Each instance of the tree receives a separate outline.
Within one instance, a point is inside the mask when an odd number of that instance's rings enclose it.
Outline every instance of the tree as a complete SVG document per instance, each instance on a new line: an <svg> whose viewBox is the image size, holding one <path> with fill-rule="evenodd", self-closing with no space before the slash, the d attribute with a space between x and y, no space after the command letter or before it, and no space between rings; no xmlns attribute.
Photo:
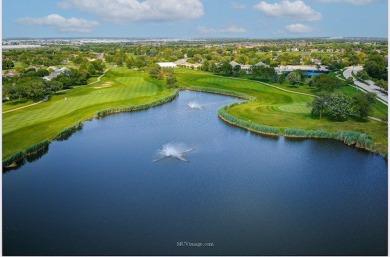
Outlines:
<svg viewBox="0 0 390 257"><path fill-rule="evenodd" d="M378 79L384 78L385 73L387 73L386 68L386 66L378 63L373 60L369 60L364 66L364 70L370 77Z"/></svg>
<svg viewBox="0 0 390 257"><path fill-rule="evenodd" d="M387 92L388 90L388 82L383 80L384 79L382 79L378 81L377 80L376 85L382 89L383 90Z"/></svg>
<svg viewBox="0 0 390 257"><path fill-rule="evenodd" d="M340 121L346 120L350 112L352 101L350 97L346 95L340 94L332 94L329 98L329 100L327 104L329 113L329 115L333 120Z"/></svg>
<svg viewBox="0 0 390 257"><path fill-rule="evenodd" d="M369 75L368 74L365 70L360 70L362 71L358 71L356 74L357 77L362 80L366 80L370 79Z"/></svg>
<svg viewBox="0 0 390 257"><path fill-rule="evenodd" d="M152 78L158 78L158 76L161 70L161 67L157 64L151 64L147 67L147 71Z"/></svg>
<svg viewBox="0 0 390 257"><path fill-rule="evenodd" d="M220 73L224 74L225 75L232 75L232 65L227 62L224 62L219 69Z"/></svg>
<svg viewBox="0 0 390 257"><path fill-rule="evenodd" d="M327 111L328 105L330 99L330 95L326 93L321 93L308 105L312 107L311 113L314 117L315 116L319 115L320 120L321 119L324 112L325 113Z"/></svg>
<svg viewBox="0 0 390 257"><path fill-rule="evenodd" d="M195 54L193 58L193 60L197 63L201 63L203 58L202 57L200 54Z"/></svg>
<svg viewBox="0 0 390 257"><path fill-rule="evenodd" d="M80 55L79 55L76 57L71 58L71 61L76 65L80 65L84 60L84 58Z"/></svg>
<svg viewBox="0 0 390 257"><path fill-rule="evenodd" d="M99 59L91 62L90 61L91 66L92 64L93 66L97 72L103 72L103 71L105 67L105 65L102 60Z"/></svg>
<svg viewBox="0 0 390 257"><path fill-rule="evenodd" d="M49 71L46 69L41 69L43 68L40 69L36 72L38 77L43 77L49 75Z"/></svg>
<svg viewBox="0 0 390 257"><path fill-rule="evenodd" d="M248 56L244 55L239 55L239 56L235 58L235 62L236 61L239 63L243 64L247 64L249 60Z"/></svg>
<svg viewBox="0 0 390 257"><path fill-rule="evenodd" d="M300 83L301 81L301 76L298 72L292 71L294 72L290 72L287 76L287 80L288 79L291 85L296 85Z"/></svg>
<svg viewBox="0 0 390 257"><path fill-rule="evenodd" d="M93 66L95 65L89 64L87 68L87 74L90 76L95 75L96 71L95 67Z"/></svg>
<svg viewBox="0 0 390 257"><path fill-rule="evenodd" d="M210 68L210 64L209 60L205 59L207 60L203 61L203 63L201 67L199 68L204 71L209 71Z"/></svg>
<svg viewBox="0 0 390 257"><path fill-rule="evenodd" d="M343 82L340 80L334 77L332 77L326 74L321 74L317 76L315 76L312 80L312 84L313 86L318 88L321 91L332 92L337 88L341 87L341 86Z"/></svg>
<svg viewBox="0 0 390 257"><path fill-rule="evenodd" d="M237 65L233 67L233 72L234 74L238 74L240 72L241 68L241 66L239 65Z"/></svg>
<svg viewBox="0 0 390 257"><path fill-rule="evenodd" d="M3 70L4 69L10 69L14 68L14 63L10 60L5 59L5 61L3 58L2 63Z"/></svg>
<svg viewBox="0 0 390 257"><path fill-rule="evenodd" d="M286 77L284 73L283 73L279 75L278 76L278 82L279 84L283 84L285 80Z"/></svg>
<svg viewBox="0 0 390 257"><path fill-rule="evenodd" d="M135 60L131 57L132 58L127 58L126 60L126 64L125 62L127 68L131 69L132 68L135 66Z"/></svg>
<svg viewBox="0 0 390 257"><path fill-rule="evenodd" d="M259 66L255 65L253 66L252 67L252 73L255 77L255 78L260 80L271 81L277 74L274 68L273 67Z"/></svg>
<svg viewBox="0 0 390 257"><path fill-rule="evenodd" d="M171 73L169 74L168 75L166 81L166 83L169 89L170 88L175 87L177 80L175 76Z"/></svg>
<svg viewBox="0 0 390 257"><path fill-rule="evenodd" d="M354 81L352 77L350 77L346 79L346 83L349 85L353 85L354 83Z"/></svg>
<svg viewBox="0 0 390 257"><path fill-rule="evenodd" d="M62 89L63 89L63 84L61 82L57 81L50 81L46 82L47 87L51 90L51 91L56 92Z"/></svg>
<svg viewBox="0 0 390 257"><path fill-rule="evenodd" d="M376 94L371 92L369 93L360 93L356 95L353 97L352 108L353 112L358 115L360 119L364 119L367 118L370 113L372 113L373 105L375 104L376 98Z"/></svg>
<svg viewBox="0 0 390 257"><path fill-rule="evenodd" d="M146 67L148 64L148 58L145 56L137 56L139 57L135 58L134 62L134 66L139 69L143 67Z"/></svg>

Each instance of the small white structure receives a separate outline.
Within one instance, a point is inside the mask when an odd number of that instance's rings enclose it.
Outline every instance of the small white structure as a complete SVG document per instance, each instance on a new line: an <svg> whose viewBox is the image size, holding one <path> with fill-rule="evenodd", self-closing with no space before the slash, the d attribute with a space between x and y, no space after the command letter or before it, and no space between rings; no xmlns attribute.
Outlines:
<svg viewBox="0 0 390 257"><path fill-rule="evenodd" d="M189 63L187 62L188 58L182 58L184 59L180 59L174 62L178 67L190 68L199 69L202 65L203 64L195 63Z"/></svg>
<svg viewBox="0 0 390 257"><path fill-rule="evenodd" d="M269 65L260 61L261 62L256 63L255 66L260 66L269 67Z"/></svg>
<svg viewBox="0 0 390 257"><path fill-rule="evenodd" d="M308 72L319 72L326 73L330 71L324 66L320 66L318 67L314 65L313 66L305 65L287 65L285 66L279 66L274 70L279 74L280 74L284 72L291 72L296 70L300 70Z"/></svg>
<svg viewBox="0 0 390 257"><path fill-rule="evenodd" d="M232 61L229 63L233 68L238 65L239 67L240 65L240 69L245 71L246 73L250 73L252 69L252 66L250 65L246 65L238 63L234 61Z"/></svg>
<svg viewBox="0 0 390 257"><path fill-rule="evenodd" d="M65 67L61 67L63 68L57 69L51 73L47 76L43 77L43 79L49 81L54 78L55 78L61 74L67 71L69 71L69 68Z"/></svg>
<svg viewBox="0 0 390 257"><path fill-rule="evenodd" d="M172 62L158 62L160 63L156 63L162 68L177 68L177 64L176 64Z"/></svg>

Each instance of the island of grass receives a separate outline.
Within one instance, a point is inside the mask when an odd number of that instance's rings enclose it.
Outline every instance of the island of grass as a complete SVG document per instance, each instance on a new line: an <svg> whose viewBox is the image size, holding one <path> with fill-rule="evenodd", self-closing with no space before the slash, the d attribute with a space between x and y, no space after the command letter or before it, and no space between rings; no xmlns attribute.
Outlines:
<svg viewBox="0 0 390 257"><path fill-rule="evenodd" d="M55 94L51 97L50 101L14 111L3 113L3 160L22 152L33 145L54 140L65 130L91 118L117 112L143 109L172 100L177 94L176 90L167 88L164 80L153 79L145 72L118 67L112 69L98 82L88 86L83 86ZM291 88L287 84L277 85L280 89L271 86L260 82L243 79L217 76L208 72L196 71L185 69L177 69L175 73L178 86L183 89L188 89L235 95L239 97L250 99L247 103L235 105L224 109L227 114L250 124L275 129L273 134L285 135L292 131L322 131L328 133L335 133L339 131L353 131L372 136L373 144L368 148L372 151L387 155L387 123L373 120L363 121L352 119L341 122L315 118L310 115L310 108L306 105L313 100L312 89L305 87ZM373 116L383 120L387 116L387 106L378 102L375 106ZM3 104L3 110L11 110L24 104L19 102L9 102ZM356 93L351 86L339 89L349 94Z"/></svg>

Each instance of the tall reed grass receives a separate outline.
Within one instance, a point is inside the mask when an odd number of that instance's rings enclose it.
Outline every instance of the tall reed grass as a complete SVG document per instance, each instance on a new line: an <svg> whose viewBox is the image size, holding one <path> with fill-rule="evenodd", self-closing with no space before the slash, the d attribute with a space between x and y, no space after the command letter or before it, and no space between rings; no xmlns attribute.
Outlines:
<svg viewBox="0 0 390 257"><path fill-rule="evenodd" d="M171 101L175 99L178 95L179 91L175 89L175 92L171 95L165 97L156 101L154 101L150 103L125 107L117 108L113 108L102 110L96 113L95 117L100 118L112 114L124 112L130 112L142 110L146 109L166 103Z"/></svg>
<svg viewBox="0 0 390 257"><path fill-rule="evenodd" d="M23 162L24 162L24 159L31 155L35 154L40 151L46 148L47 148L50 143L50 141L46 140L39 143L33 145L23 151L18 152L6 159L2 161L2 164L3 168L8 166L15 165L18 163Z"/></svg>

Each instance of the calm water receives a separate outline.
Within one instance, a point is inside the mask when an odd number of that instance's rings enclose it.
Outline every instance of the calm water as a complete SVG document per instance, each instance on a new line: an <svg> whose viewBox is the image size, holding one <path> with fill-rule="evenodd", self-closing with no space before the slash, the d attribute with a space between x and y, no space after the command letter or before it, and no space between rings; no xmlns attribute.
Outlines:
<svg viewBox="0 0 390 257"><path fill-rule="evenodd" d="M40 159L17 170L3 174L3 246L5 255L387 255L387 164L382 157L357 150L334 141L324 140L291 140L258 136L241 129L230 126L218 119L216 112L221 106L238 100L229 97L193 92L181 92L179 98L171 103L141 112L120 114L89 122L68 140L51 144L49 152ZM158 149L169 142L180 142L196 150L183 154L190 162L169 158L156 162L152 162L158 155ZM213 243L213 247L177 246L178 242L201 243ZM205 109L190 110L186 104L197 100Z"/></svg>

